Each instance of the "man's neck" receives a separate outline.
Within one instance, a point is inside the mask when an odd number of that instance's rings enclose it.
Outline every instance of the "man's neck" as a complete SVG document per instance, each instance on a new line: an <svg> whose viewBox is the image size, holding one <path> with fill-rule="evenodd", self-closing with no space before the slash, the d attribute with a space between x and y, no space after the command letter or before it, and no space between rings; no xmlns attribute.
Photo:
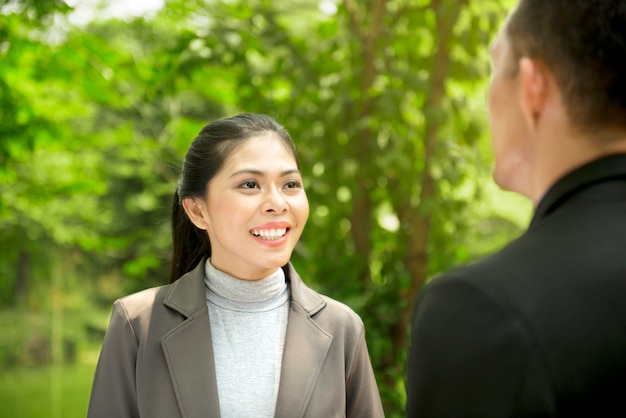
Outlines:
<svg viewBox="0 0 626 418"><path fill-rule="evenodd" d="M579 133L568 132L568 134L555 134L549 139L542 142L542 146L536 154L536 165L534 173L531 199L535 207L550 187L565 175L579 167L608 155L626 153L626 132L611 132L594 135L583 135Z"/></svg>

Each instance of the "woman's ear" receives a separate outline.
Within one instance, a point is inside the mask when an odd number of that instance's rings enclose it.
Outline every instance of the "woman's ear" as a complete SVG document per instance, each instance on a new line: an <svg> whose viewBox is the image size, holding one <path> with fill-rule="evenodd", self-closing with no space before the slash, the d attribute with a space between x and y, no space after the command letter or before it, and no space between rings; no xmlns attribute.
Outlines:
<svg viewBox="0 0 626 418"><path fill-rule="evenodd" d="M185 211L187 215L193 224L198 228L204 230L208 230L208 215L205 210L204 202L200 201L199 203L196 199L189 197L182 199L182 204Z"/></svg>

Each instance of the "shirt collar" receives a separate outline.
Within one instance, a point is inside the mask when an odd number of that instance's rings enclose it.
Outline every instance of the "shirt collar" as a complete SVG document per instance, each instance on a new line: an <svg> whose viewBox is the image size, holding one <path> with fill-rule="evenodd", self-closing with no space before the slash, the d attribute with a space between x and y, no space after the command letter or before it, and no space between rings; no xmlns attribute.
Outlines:
<svg viewBox="0 0 626 418"><path fill-rule="evenodd" d="M559 208L563 203L574 195L598 183L604 182L608 180L620 178L626 178L626 154L616 154L597 159L570 172L557 181L547 192L540 201L535 211L530 223L529 229L534 227L544 218Z"/></svg>

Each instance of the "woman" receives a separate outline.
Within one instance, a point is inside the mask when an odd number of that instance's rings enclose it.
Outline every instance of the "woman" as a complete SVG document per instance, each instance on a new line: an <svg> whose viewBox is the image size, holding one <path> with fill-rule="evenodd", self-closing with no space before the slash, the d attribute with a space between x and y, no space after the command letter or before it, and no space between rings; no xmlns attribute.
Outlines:
<svg viewBox="0 0 626 418"><path fill-rule="evenodd" d="M214 122L203 128L188 150L173 205L173 228L174 254L169 285L143 291L115 302L96 371L88 417L220 417L224 418L269 417L383 417L383 410L366 346L362 320L348 307L307 288L288 261L308 218L309 209L294 145L287 131L270 117L256 114L243 114Z"/></svg>

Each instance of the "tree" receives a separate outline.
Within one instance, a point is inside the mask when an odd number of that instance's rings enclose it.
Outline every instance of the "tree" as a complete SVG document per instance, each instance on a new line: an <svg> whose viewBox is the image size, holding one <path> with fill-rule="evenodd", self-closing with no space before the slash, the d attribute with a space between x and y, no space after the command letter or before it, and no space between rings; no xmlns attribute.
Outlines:
<svg viewBox="0 0 626 418"><path fill-rule="evenodd" d="M28 185L20 183L23 176L29 174L25 168L34 156L34 152L38 143L52 141L58 132L52 117L46 112L37 93L41 93L42 81L36 79L44 72L39 63L38 56L49 54L50 48L41 38L39 30L49 26L55 14L68 12L67 4L59 0L44 2L29 0L1 0L0 5L0 58L2 62L0 69L0 152L0 219L3 225L2 260L0 267L4 278L0 294L0 305L16 300L21 301L25 299L32 270L33 260L38 259L45 266L47 262L41 247L33 244L36 239L41 245L50 242L41 225L24 215L20 207L31 206L32 200L26 205L28 198L22 194L30 191ZM29 196L39 203L41 196Z"/></svg>
<svg viewBox="0 0 626 418"><path fill-rule="evenodd" d="M365 318L373 358L389 414L401 412L407 327L413 302L424 283L436 273L473 256L463 239L474 199L481 197L477 179L485 178L488 164L478 144L484 141L485 116L482 106L475 104L488 74L487 46L505 11L498 2L484 3L445 0L420 2L384 0L357 2L346 0L336 9L336 15L324 15L314 2L298 2L298 6L259 1L211 4L198 12L209 17L192 42L208 57L195 65L226 65L234 75L237 108L276 114L298 142L313 209L309 227L297 252L296 264L321 290L350 304Z"/></svg>
<svg viewBox="0 0 626 418"><path fill-rule="evenodd" d="M40 248L38 237L45 236L47 245L78 254L77 268L89 272L95 283L111 269L120 277L136 279L95 300L102 302L126 292L166 281L169 235L168 213L182 155L201 127L209 121L244 110L274 114L288 129L297 143L312 211L307 228L292 261L309 284L353 307L364 318L369 346L388 416L402 416L404 405L404 372L408 324L413 302L423 285L439 272L483 254L520 230L513 222L498 219L484 203L489 196L479 184L490 175L484 97L488 69L487 47L510 1L472 2L465 0L345 0L341 2L302 0L291 2L170 0L154 19L100 19L80 27L69 27L55 43L32 37L34 28L18 32L20 14L10 15L10 49L0 49L7 64L0 68L1 109L7 117L0 127L10 133L0 147L3 160L0 217L4 225L15 227L7 242L15 243L24 235L32 249ZM505 232L485 238L472 231L495 224L507 226ZM15 253L11 262L29 265Z"/></svg>

